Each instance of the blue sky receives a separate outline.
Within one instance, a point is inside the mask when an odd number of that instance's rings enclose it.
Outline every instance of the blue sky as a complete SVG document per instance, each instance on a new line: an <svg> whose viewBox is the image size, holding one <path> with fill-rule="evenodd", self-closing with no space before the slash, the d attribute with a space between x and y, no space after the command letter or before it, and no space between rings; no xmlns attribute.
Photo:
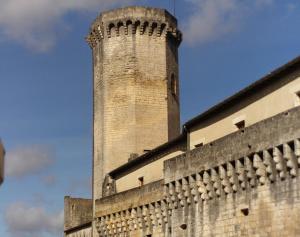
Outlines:
<svg viewBox="0 0 300 237"><path fill-rule="evenodd" d="M0 126L0 136L6 148L6 180L0 188L0 237L47 237L62 236L62 223L63 197L67 195L83 197L89 197L91 192L90 181L91 174L92 128L92 78L91 51L84 40L90 24L100 11L108 8L135 4L162 7L170 9L170 0L148 0L138 1L98 0L72 1L50 0L3 0L0 4L0 103L1 107ZM184 38L180 51L181 109L181 117L184 122L246 86L300 54L300 4L298 0L177 0L176 12Z"/></svg>

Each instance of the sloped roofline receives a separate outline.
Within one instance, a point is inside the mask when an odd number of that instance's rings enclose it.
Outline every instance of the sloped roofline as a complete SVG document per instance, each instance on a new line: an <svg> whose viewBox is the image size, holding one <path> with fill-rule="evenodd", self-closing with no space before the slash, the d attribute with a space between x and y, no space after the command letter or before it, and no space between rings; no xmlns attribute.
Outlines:
<svg viewBox="0 0 300 237"><path fill-rule="evenodd" d="M220 103L217 104L206 111L193 118L187 122L183 126L184 128L190 130L194 126L210 118L223 111L230 106L242 100L252 94L257 92L257 91L266 87L275 82L280 78L294 71L295 69L300 68L300 55L292 60L280 67L271 72L260 79L241 90L235 94L229 97Z"/></svg>
<svg viewBox="0 0 300 237"><path fill-rule="evenodd" d="M234 105L250 95L257 92L257 91L266 87L273 83L277 82L278 78L281 78L286 75L294 71L295 69L300 68L300 55L282 66L271 72L257 81L251 84L235 94L229 97L220 103L219 103L185 123L182 129L182 134L173 140L163 144L155 148L147 153L142 155L135 159L115 169L108 174L113 178L121 176L128 170L143 163L148 159L156 155L177 144L186 140L186 136L187 132L194 126L199 124L223 111L230 106Z"/></svg>

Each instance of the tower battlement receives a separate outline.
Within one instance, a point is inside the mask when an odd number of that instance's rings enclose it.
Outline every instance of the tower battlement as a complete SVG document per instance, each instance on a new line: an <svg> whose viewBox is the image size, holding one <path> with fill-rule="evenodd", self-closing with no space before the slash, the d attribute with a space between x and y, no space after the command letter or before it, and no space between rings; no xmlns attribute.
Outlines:
<svg viewBox="0 0 300 237"><path fill-rule="evenodd" d="M90 31L87 37L87 41L92 49L99 41L106 37L109 38L114 37L136 35L134 34L146 35L154 37L165 37L167 36L172 37L180 44L182 39L182 35L177 26L177 20L167 11L163 9L142 7L127 7L102 13L94 22L91 27Z"/></svg>
<svg viewBox="0 0 300 237"><path fill-rule="evenodd" d="M92 24L87 40L92 49L94 72L94 163L93 200L98 199L110 192L110 187L104 182L108 173L118 167L128 162L129 157L143 154L147 151L178 136L180 131L179 96L178 50L181 40L181 34L177 27L177 19L164 9L141 7L127 7L101 13Z"/></svg>

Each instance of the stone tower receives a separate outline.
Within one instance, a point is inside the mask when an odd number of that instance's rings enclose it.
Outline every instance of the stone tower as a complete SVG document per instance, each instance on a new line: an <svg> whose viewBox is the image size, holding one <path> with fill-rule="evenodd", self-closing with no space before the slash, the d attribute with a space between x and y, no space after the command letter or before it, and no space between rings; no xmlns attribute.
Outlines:
<svg viewBox="0 0 300 237"><path fill-rule="evenodd" d="M131 159L176 137L180 131L178 72L178 48L181 41L181 35L177 28L177 20L165 10L152 8L138 7L128 7L102 13L93 23L87 39L93 53L94 87L94 146L93 169L93 201L103 196L103 180L109 172L126 163Z"/></svg>

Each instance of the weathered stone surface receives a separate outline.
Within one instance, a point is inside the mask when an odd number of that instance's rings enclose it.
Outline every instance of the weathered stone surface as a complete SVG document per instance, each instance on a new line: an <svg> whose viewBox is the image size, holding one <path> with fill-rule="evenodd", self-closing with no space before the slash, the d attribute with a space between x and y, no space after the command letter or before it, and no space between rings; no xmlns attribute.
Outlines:
<svg viewBox="0 0 300 237"><path fill-rule="evenodd" d="M300 229L297 224L300 220L300 178L298 174L299 170L299 146L300 130L299 125L300 107L299 107L261 122L218 140L211 145L204 146L165 162L165 180L161 181L139 188L116 194L97 201L97 215L96 224L99 236L148 236L186 236L190 237L227 236L300 236ZM165 187L160 187L164 181Z"/></svg>
<svg viewBox="0 0 300 237"><path fill-rule="evenodd" d="M94 182L94 200L103 196L102 185L105 175L114 169L126 163L133 154L141 155L146 150L150 150L176 137L180 131L178 74L178 47L182 36L177 29L177 20L165 10L141 7L129 7L102 13L93 24L89 35L87 39L93 51L94 73Z"/></svg>
<svg viewBox="0 0 300 237"><path fill-rule="evenodd" d="M287 110L300 103L298 94L300 87L299 71L300 58L290 63L239 93L213 112L198 127L194 119L194 128L185 125L180 141L159 149L154 149L144 156L142 154L175 137L179 132L178 48L181 38L176 19L164 10L140 7L130 7L102 13L93 23L87 40L93 51L94 75L94 128L93 201L65 198L65 230L68 237L94 237L101 236L140 237L144 236L195 237L248 236L293 237L300 236L300 178L299 174L300 162L300 107ZM148 176L142 173L148 171L156 182L145 180ZM117 192L122 187L136 187L142 185L124 192ZM164 160L163 178L150 172L161 174ZM240 120L244 122L245 128L236 125ZM185 153L173 158L179 149ZM132 180L136 182L134 186L125 184ZM269 108L274 102L278 103L278 107ZM203 139L204 134L210 139ZM249 120L243 120L248 116Z"/></svg>
<svg viewBox="0 0 300 237"><path fill-rule="evenodd" d="M66 196L64 200L64 229L65 231L69 231L74 228L80 227L92 222L92 210L93 206L92 205L93 203L91 199L72 198L68 196Z"/></svg>
<svg viewBox="0 0 300 237"><path fill-rule="evenodd" d="M183 156L179 156L176 158L165 161L165 183L174 180L179 176L188 176L190 173L199 169L207 169L239 158L245 156L250 155L256 152L265 150L271 147L275 147L285 141L293 140L299 138L300 132L299 113L300 107L295 108L246 128L226 136L202 147L190 151ZM285 171L286 168L282 167L281 172Z"/></svg>

